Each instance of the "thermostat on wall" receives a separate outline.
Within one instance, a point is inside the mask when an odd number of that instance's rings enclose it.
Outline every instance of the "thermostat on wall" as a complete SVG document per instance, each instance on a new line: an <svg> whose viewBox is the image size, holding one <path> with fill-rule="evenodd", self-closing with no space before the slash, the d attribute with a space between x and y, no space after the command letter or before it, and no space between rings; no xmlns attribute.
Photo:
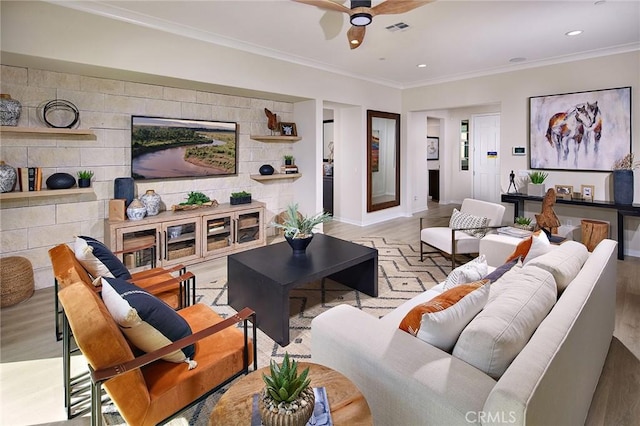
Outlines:
<svg viewBox="0 0 640 426"><path fill-rule="evenodd" d="M512 155L517 156L522 156L526 155L526 148L524 147L512 147Z"/></svg>

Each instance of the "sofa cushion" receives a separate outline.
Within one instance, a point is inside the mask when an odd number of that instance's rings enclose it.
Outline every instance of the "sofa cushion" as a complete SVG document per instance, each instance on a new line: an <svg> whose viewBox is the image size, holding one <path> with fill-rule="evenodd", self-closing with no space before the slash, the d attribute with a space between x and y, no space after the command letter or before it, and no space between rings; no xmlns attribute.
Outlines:
<svg viewBox="0 0 640 426"><path fill-rule="evenodd" d="M450 219L449 228L455 229L478 228L489 226L490 219L485 217L476 216L466 213L461 212L454 208ZM477 238L482 238L486 233L486 229L476 229L474 230L462 231Z"/></svg>
<svg viewBox="0 0 640 426"><path fill-rule="evenodd" d="M77 259L88 272L95 278L100 276L112 278L119 278L127 280L132 276L124 265L113 253L109 248L99 241L93 238L85 236L77 236L74 245L74 252Z"/></svg>
<svg viewBox="0 0 640 426"><path fill-rule="evenodd" d="M497 380L503 373L526 344L540 323L551 310L556 300L557 293L554 277L542 268L521 268L515 273L506 274L491 286L502 286L502 290L491 296L485 307L467 326L461 333L452 353L456 357L474 366Z"/></svg>
<svg viewBox="0 0 640 426"><path fill-rule="evenodd" d="M146 352L152 352L191 334L191 330L187 322L175 311L165 303L139 287L120 279L100 277L102 288L102 298L110 313L125 335L134 346ZM194 345L190 345L182 349L163 357L164 360L174 362L187 362L193 357L195 349Z"/></svg>
<svg viewBox="0 0 640 426"><path fill-rule="evenodd" d="M505 262L508 262L514 259L521 258L525 264L531 260L550 251L551 249L550 243L545 233L539 230L534 233L529 237L522 240L516 247L513 253L507 258Z"/></svg>
<svg viewBox="0 0 640 426"><path fill-rule="evenodd" d="M563 292L569 284L577 275L588 258L589 254L585 245L575 241L566 241L553 251L540 256L527 263L527 267L539 267L549 272L554 276L559 294Z"/></svg>
<svg viewBox="0 0 640 426"><path fill-rule="evenodd" d="M450 352L463 329L482 309L488 300L489 288L487 279L471 283L459 285L442 293L429 301L416 306L402 319L399 328L440 349Z"/></svg>
<svg viewBox="0 0 640 426"><path fill-rule="evenodd" d="M488 266L484 255L480 255L467 263L457 267L450 272L444 283L444 289L448 290L458 285L463 284L470 283L481 279L488 274Z"/></svg>

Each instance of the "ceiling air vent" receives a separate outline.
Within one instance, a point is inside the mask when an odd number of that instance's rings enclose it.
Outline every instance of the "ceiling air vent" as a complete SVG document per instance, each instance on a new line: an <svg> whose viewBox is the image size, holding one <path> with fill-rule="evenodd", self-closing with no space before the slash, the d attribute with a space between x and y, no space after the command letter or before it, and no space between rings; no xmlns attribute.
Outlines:
<svg viewBox="0 0 640 426"><path fill-rule="evenodd" d="M386 27L386 29L390 31L390 32L394 32L402 30L405 30L409 28L409 25L403 22L399 22L399 23L394 24Z"/></svg>

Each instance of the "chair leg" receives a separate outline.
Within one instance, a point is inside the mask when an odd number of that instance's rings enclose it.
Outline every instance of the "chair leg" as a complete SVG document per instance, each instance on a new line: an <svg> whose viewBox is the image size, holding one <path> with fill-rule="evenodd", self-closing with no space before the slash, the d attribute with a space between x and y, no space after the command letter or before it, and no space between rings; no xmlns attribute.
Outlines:
<svg viewBox="0 0 640 426"><path fill-rule="evenodd" d="M91 388L91 426L102 426L102 396L101 383L93 383L92 381Z"/></svg>

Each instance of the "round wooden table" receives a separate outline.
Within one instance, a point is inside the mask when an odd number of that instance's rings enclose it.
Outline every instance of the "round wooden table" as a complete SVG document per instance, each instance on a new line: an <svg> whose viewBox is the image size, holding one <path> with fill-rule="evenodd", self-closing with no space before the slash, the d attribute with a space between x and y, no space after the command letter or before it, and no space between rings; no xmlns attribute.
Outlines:
<svg viewBox="0 0 640 426"><path fill-rule="evenodd" d="M311 363L300 362L298 369L299 373L308 366L312 387L325 387L329 402L332 419L334 426L347 425L352 426L373 424L370 409L364 397L359 390L348 378L336 371L322 365ZM227 425L250 426L251 420L253 395L259 392L265 386L261 375L270 368L264 367L245 376L235 383L222 396L212 412L209 422L210 426Z"/></svg>

